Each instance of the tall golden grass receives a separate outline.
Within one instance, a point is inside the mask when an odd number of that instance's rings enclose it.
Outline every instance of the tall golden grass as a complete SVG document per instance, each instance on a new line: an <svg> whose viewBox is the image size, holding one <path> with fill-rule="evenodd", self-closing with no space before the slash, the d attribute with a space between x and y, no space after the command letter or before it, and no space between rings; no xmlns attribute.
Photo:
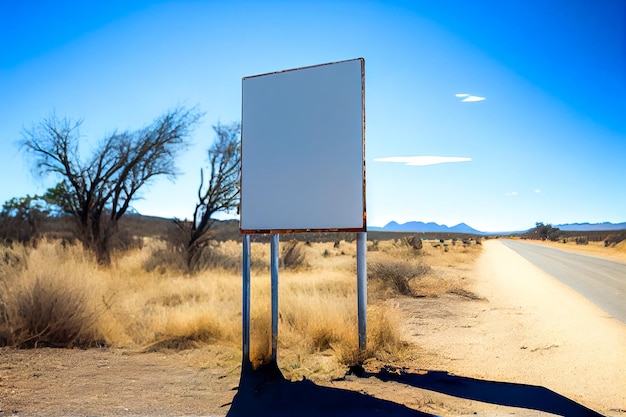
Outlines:
<svg viewBox="0 0 626 417"><path fill-rule="evenodd" d="M214 243L210 268L191 275L182 273L162 241L146 240L142 248L115 254L112 266L100 267L93 257L79 246L65 245L58 241L43 240L33 249L15 245L11 247L0 246L0 344L23 347L50 346L85 347L105 345L143 350L186 349L209 344L238 347L241 340L241 271L232 264L241 257L241 243L232 241ZM368 350L358 350L355 246L352 242L298 244L298 261L279 273L279 361L287 377L296 378L374 358L387 359L409 355L410 346L403 341L396 313L385 299L399 295L388 292L378 279L371 279L368 312ZM420 252L410 249L400 241L377 242L375 250L368 251L368 258L376 265L394 264L400 275L408 273L413 295L434 295L451 289L437 280L437 268L471 260L478 251L477 247L467 248L460 245L446 252L426 244ZM251 283L251 353L254 364L268 361L271 347L270 307L269 244L252 243L253 268ZM313 364L309 358L313 356L318 358Z"/></svg>

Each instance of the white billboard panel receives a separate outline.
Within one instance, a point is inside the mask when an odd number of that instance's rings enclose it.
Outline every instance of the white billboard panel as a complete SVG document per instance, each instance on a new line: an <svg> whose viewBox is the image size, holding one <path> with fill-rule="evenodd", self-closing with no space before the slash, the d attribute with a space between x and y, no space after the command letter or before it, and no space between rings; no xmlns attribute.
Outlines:
<svg viewBox="0 0 626 417"><path fill-rule="evenodd" d="M345 61L243 78L242 85L243 104L242 109L242 155L240 229L243 233L335 230L366 231L364 143L365 117L364 94L364 59Z"/></svg>

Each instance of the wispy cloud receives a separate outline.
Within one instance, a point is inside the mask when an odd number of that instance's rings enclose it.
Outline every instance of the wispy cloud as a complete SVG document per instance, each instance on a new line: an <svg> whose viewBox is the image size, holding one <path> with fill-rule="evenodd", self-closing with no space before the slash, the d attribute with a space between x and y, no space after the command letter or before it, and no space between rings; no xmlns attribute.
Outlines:
<svg viewBox="0 0 626 417"><path fill-rule="evenodd" d="M540 193L543 191L540 189L535 189L534 192L536 193Z"/></svg>
<svg viewBox="0 0 626 417"><path fill-rule="evenodd" d="M403 163L403 164L411 166L423 166L439 164L445 163L462 162L466 162L471 161L471 158L465 157L457 157L435 156L396 156L394 157L374 158L374 161L381 162Z"/></svg>
<svg viewBox="0 0 626 417"><path fill-rule="evenodd" d="M517 191L512 191L514 192L507 192L503 195L508 196L514 196L518 194Z"/></svg>
<svg viewBox="0 0 626 417"><path fill-rule="evenodd" d="M476 102L486 100L486 98L481 96L479 96L463 93L458 93L454 95L458 98L462 98L461 102Z"/></svg>

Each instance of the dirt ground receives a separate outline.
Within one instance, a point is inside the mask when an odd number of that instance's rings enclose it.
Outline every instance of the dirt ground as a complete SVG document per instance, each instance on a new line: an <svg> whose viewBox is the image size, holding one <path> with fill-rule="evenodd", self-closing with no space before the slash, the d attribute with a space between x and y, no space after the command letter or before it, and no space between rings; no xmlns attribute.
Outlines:
<svg viewBox="0 0 626 417"><path fill-rule="evenodd" d="M593 415L592 410L611 416L626 416L626 325L610 317L576 293L536 268L497 241L487 241L477 263L454 272L466 278L471 292L434 298L399 298L388 301L401 314L405 338L417 346L418 357L407 362L394 364L368 363L364 377L353 376L312 382L289 383L283 393L272 391L269 401L257 384L247 394L240 383L240 351L230 347L209 346L191 350L143 353L122 349L94 349L84 350L44 349L24 350L0 349L0 416L206 416L245 415L252 409L256 415L316 415L322 412L323 398L334 398L341 415L418 415L422 413L451 416L472 415ZM286 401L293 407L281 414L263 410L263 403ZM360 402L374 411L361 413L353 407ZM340 390L349 390L354 396L345 395ZM364 401L373 397L375 402Z"/></svg>

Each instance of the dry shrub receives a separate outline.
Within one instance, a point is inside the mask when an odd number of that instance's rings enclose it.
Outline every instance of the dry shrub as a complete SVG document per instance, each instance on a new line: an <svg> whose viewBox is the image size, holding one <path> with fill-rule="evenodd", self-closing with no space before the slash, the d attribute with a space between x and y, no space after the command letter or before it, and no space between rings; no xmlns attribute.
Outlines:
<svg viewBox="0 0 626 417"><path fill-rule="evenodd" d="M182 249L174 247L157 247L151 250L151 255L145 261L143 266L146 272L157 272L161 274L165 274L169 271L174 273L178 272L182 272L187 270L186 258L185 253Z"/></svg>
<svg viewBox="0 0 626 417"><path fill-rule="evenodd" d="M240 241L230 241L220 242L214 241L203 249L198 258L198 271L209 270L220 270L238 273L241 273L242 267L242 246ZM269 268L269 255L266 256L264 253L259 253L255 250L251 250L250 261L251 269L255 271L262 271Z"/></svg>
<svg viewBox="0 0 626 417"><path fill-rule="evenodd" d="M112 237L110 243L110 247L113 252L124 252L135 249L141 249L144 243L144 239L139 236L133 235L130 230L123 229L119 229Z"/></svg>
<svg viewBox="0 0 626 417"><path fill-rule="evenodd" d="M97 319L97 312L90 309L86 293L76 289L69 290L58 283L55 277L47 275L36 276L32 281L24 283L17 291L11 292L5 301L5 326L12 330L10 339L4 342L9 345L23 347L49 346L58 347L91 346L102 342L94 326Z"/></svg>
<svg viewBox="0 0 626 417"><path fill-rule="evenodd" d="M286 244L282 251L280 259L280 265L287 269L293 269L293 270L306 267L308 266L306 253L301 242L293 240Z"/></svg>
<svg viewBox="0 0 626 417"><path fill-rule="evenodd" d="M99 291L94 286L90 285L88 268L96 269L96 263L80 248L64 247L58 243L44 242L39 245L38 249L30 252L27 262L29 266L12 279L4 281L0 301L2 313L0 320L1 344L20 347L52 346L57 347L85 347L103 344L103 337L98 327L98 320L101 312L93 296Z"/></svg>
<svg viewBox="0 0 626 417"><path fill-rule="evenodd" d="M575 238L575 243L578 245L588 245L589 241L588 236L579 236Z"/></svg>
<svg viewBox="0 0 626 417"><path fill-rule="evenodd" d="M221 340L223 336L221 326L218 319L209 315L198 316L181 315L183 314L170 317L162 333L156 335L157 340L146 347L144 351L151 352L163 350L167 349L172 350L182 350L195 348Z"/></svg>
<svg viewBox="0 0 626 417"><path fill-rule="evenodd" d="M384 361L397 360L405 357L410 354L411 349L410 344L402 340L399 330L397 319L390 310L381 306L377 306L368 308L368 312L366 349L363 350L358 347L358 335L356 335L356 325L353 330L353 337L345 339L340 342L333 345L333 347L340 363L349 367L355 365L362 365L366 360L375 358Z"/></svg>
<svg viewBox="0 0 626 417"><path fill-rule="evenodd" d="M617 232L610 234L604 238L604 246L607 247L614 247L626 239L626 231L622 232Z"/></svg>
<svg viewBox="0 0 626 417"><path fill-rule="evenodd" d="M0 244L0 282L2 282L13 278L23 270L26 268L27 257L28 255L27 249L23 244L17 243L9 243L5 244Z"/></svg>
<svg viewBox="0 0 626 417"><path fill-rule="evenodd" d="M420 251L423 247L422 239L418 236L411 236L403 239L405 245L415 251Z"/></svg>
<svg viewBox="0 0 626 417"><path fill-rule="evenodd" d="M367 241L367 251L370 252L370 251L374 252L379 251L379 242L378 240L374 240L372 241Z"/></svg>
<svg viewBox="0 0 626 417"><path fill-rule="evenodd" d="M205 247L202 251L198 259L198 270L215 269L220 269L238 272L241 271L242 266L241 253L231 254L233 253L226 253L219 250L219 247Z"/></svg>
<svg viewBox="0 0 626 417"><path fill-rule="evenodd" d="M260 310L250 312L252 316L250 326L250 360L255 369L262 365L268 364L272 357L272 351L271 339L272 335L271 330L271 317L268 309L261 311Z"/></svg>
<svg viewBox="0 0 626 417"><path fill-rule="evenodd" d="M418 264L404 260L387 260L385 261L373 262L368 265L368 278L375 281L385 289L389 290L393 294L398 294L412 296L414 292L411 285L411 281L426 274L431 270L428 266L422 263Z"/></svg>
<svg viewBox="0 0 626 417"><path fill-rule="evenodd" d="M190 269L187 261L188 253L183 245L161 241L152 244L149 249L152 254L145 260L144 268L147 273L155 271L162 274L169 272L176 273L198 273L209 270L221 270L240 273L242 268L242 251L240 243L233 241L219 242L215 241L198 250ZM259 257L253 252L251 256L251 270L263 270L269 268L269 258Z"/></svg>

